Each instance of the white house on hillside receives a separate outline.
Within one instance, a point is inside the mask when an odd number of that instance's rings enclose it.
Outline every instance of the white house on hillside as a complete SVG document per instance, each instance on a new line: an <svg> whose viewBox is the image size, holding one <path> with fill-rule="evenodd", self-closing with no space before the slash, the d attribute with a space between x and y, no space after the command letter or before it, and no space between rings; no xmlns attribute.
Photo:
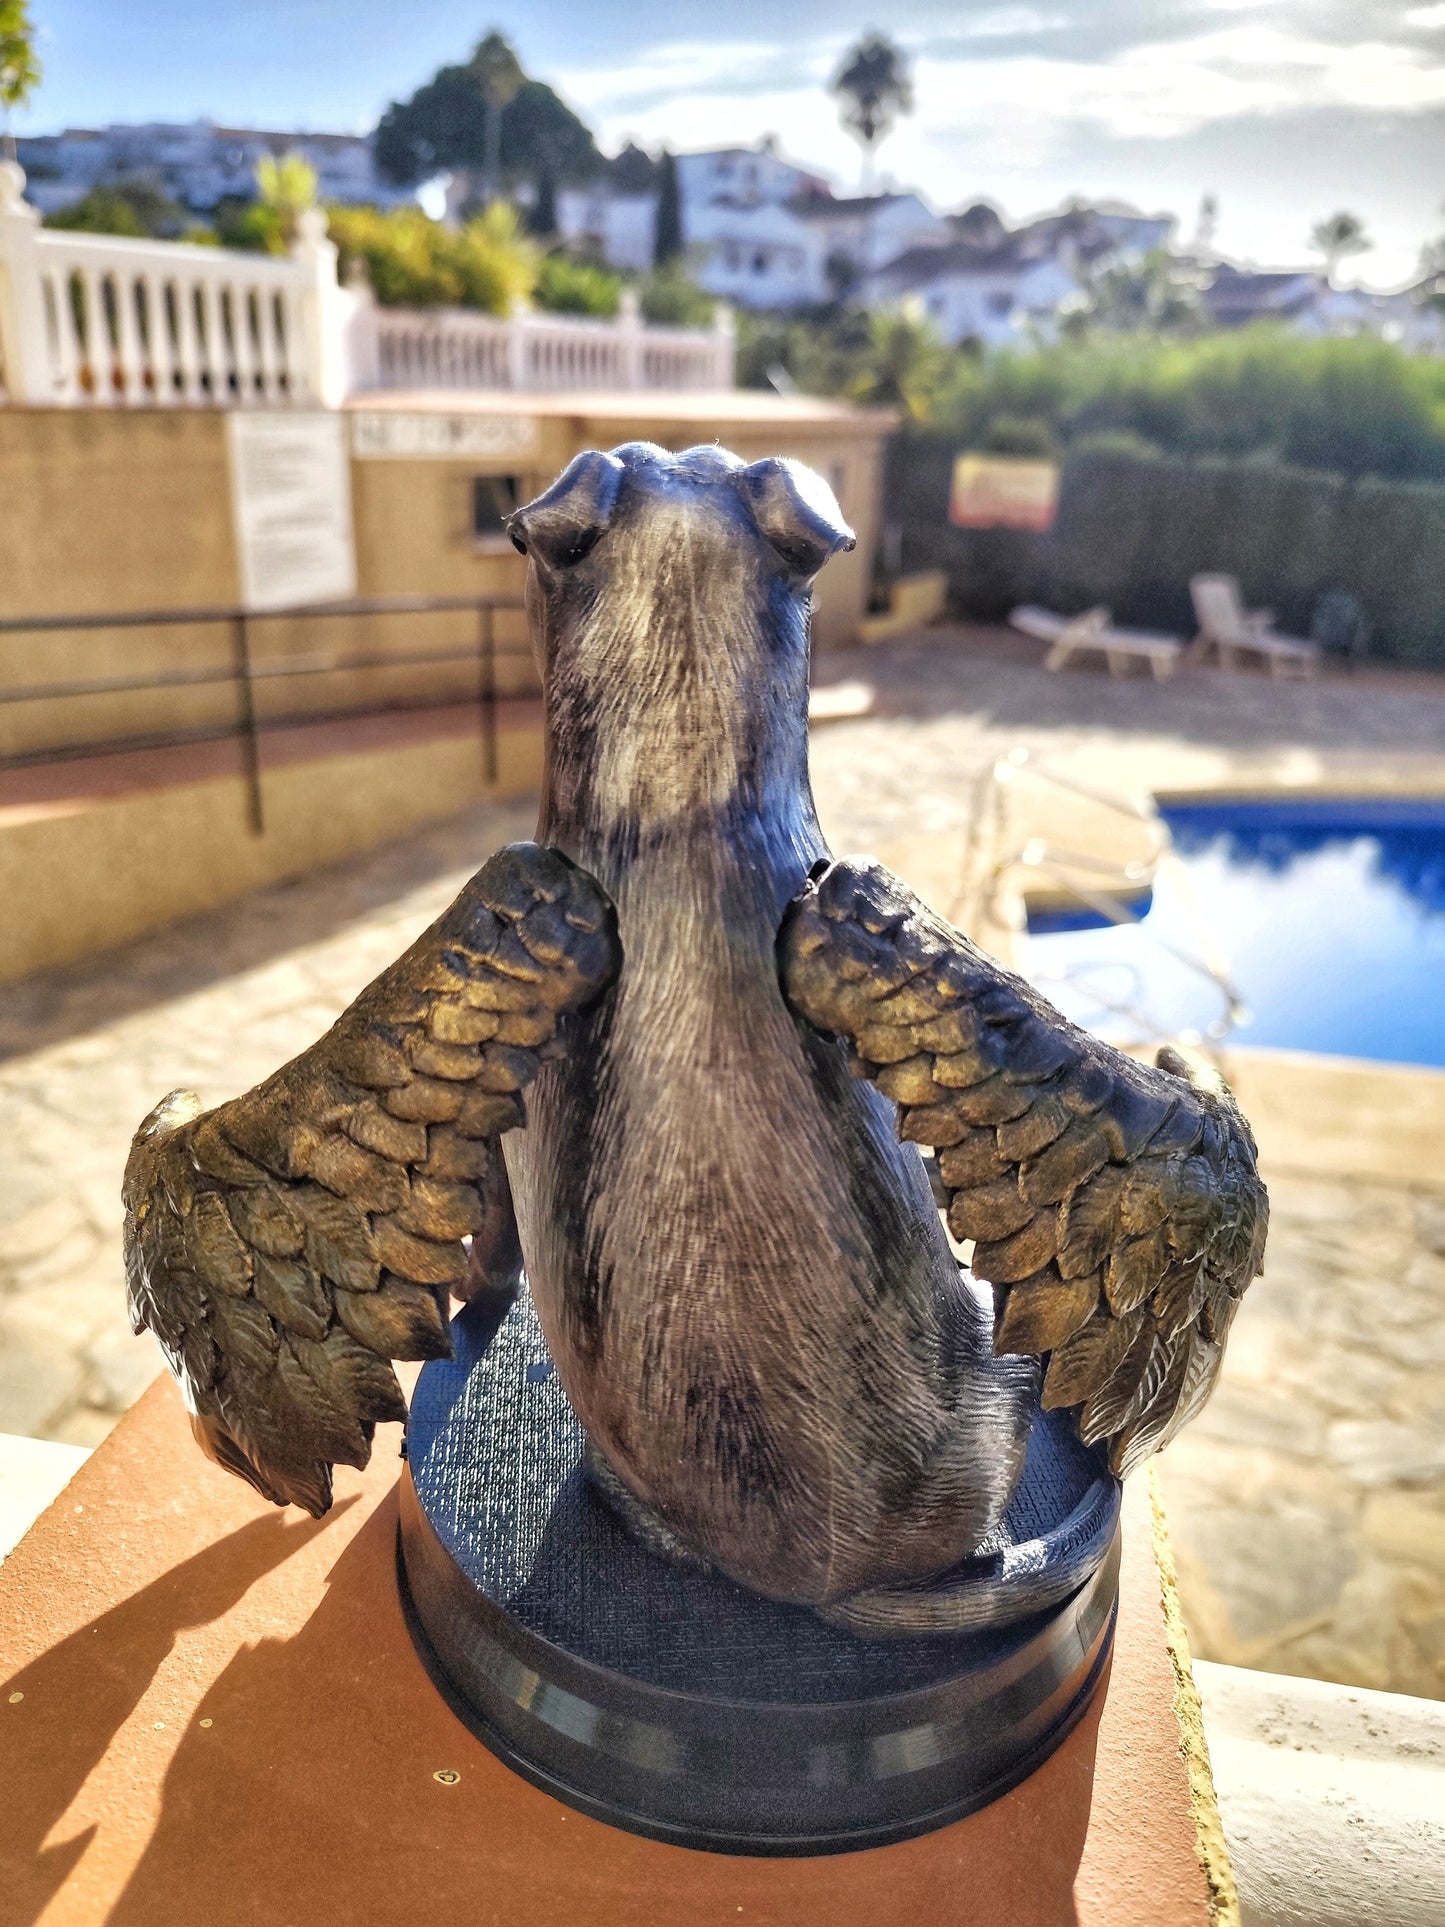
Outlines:
<svg viewBox="0 0 1445 1927"><path fill-rule="evenodd" d="M766 202L740 207L719 200L693 206L684 200L682 210L683 235L698 283L711 294L746 307L788 309L823 301L828 297L827 252L823 236L787 206Z"/></svg>
<svg viewBox="0 0 1445 1927"><path fill-rule="evenodd" d="M795 208L806 200L831 198L831 189L820 176L783 159L771 137L752 148L732 148L680 154L676 159L682 232L699 283L711 294L753 308L791 308L827 299L826 240L821 232L799 218Z"/></svg>
<svg viewBox="0 0 1445 1927"><path fill-rule="evenodd" d="M58 134L16 138L17 158L26 171L28 199L45 214L75 203L94 187L143 179L193 211L209 210L225 197L249 198L254 192L256 163L265 156L300 151L317 171L319 197L324 201L389 205L412 197L378 176L374 163L371 137L225 127L203 120L190 123L117 124L98 129L69 128Z"/></svg>
<svg viewBox="0 0 1445 1927"><path fill-rule="evenodd" d="M840 199L821 175L784 159L771 138L756 145L677 155L681 231L700 285L714 295L747 307L788 309L826 301L913 245L946 245L953 230L913 192ZM558 196L558 229L570 242L588 247L615 268L641 268L650 263L656 195L622 196L604 181L593 186L563 190Z"/></svg>
<svg viewBox="0 0 1445 1927"><path fill-rule="evenodd" d="M680 195L684 209L719 203L741 208L763 204L782 205L813 193L831 195L831 187L823 176L784 160L773 137L768 136L754 147L739 147L679 154L676 158Z"/></svg>
<svg viewBox="0 0 1445 1927"><path fill-rule="evenodd" d="M764 308L797 306L826 301L911 246L946 243L952 236L948 225L913 192L838 199L825 179L784 159L770 138L757 146L678 155L677 161L684 240L695 256L697 278L708 291L746 306Z"/></svg>
<svg viewBox="0 0 1445 1927"><path fill-rule="evenodd" d="M937 214L914 192L888 192L866 197L836 198L829 194L811 194L791 202L791 210L821 239L826 268L850 266L854 281L863 280L912 247L944 247L956 237L948 220ZM842 274L829 271L829 282L847 279Z"/></svg>
<svg viewBox="0 0 1445 1927"><path fill-rule="evenodd" d="M1445 276L1430 275L1423 280L1394 293L1376 298L1382 317L1381 334L1415 353L1445 354Z"/></svg>
<svg viewBox="0 0 1445 1927"><path fill-rule="evenodd" d="M621 270L645 271L653 265L657 201L656 194L617 194L604 179L596 183L559 189L556 198L558 232L572 245Z"/></svg>
<svg viewBox="0 0 1445 1927"><path fill-rule="evenodd" d="M1373 336L1421 353L1445 353L1445 313L1436 305L1437 283L1433 276L1397 292L1381 294L1363 287L1336 288L1319 269L1262 271L1220 262L1203 297L1212 319L1222 327L1236 327L1262 321L1282 322L1296 332L1315 338Z"/></svg>
<svg viewBox="0 0 1445 1927"><path fill-rule="evenodd" d="M1105 201L1089 204L1047 219L1066 222L1071 212L1085 213L1094 227L1115 244L1121 255L1138 256L1169 246L1176 223L1172 214L1144 215L1124 202Z"/></svg>
<svg viewBox="0 0 1445 1927"><path fill-rule="evenodd" d="M1101 210L1075 206L1009 231L993 208L980 204L951 219L949 244L913 246L868 277L861 294L869 306L885 307L910 299L918 302L940 335L952 344L972 340L990 349L1052 336L1062 306L1083 293L1088 272L1113 260L1136 258L1166 242L1173 226L1170 216L1147 216L1110 204Z"/></svg>
<svg viewBox="0 0 1445 1927"><path fill-rule="evenodd" d="M1047 336L1052 332L1060 306L1081 290L1078 272L1052 255L1024 259L1010 239L990 249L955 241L944 248L920 247L911 249L865 282L864 299L872 307L889 307L910 299L917 301L941 338L953 344L973 340L992 350L1024 341L1032 331Z"/></svg>

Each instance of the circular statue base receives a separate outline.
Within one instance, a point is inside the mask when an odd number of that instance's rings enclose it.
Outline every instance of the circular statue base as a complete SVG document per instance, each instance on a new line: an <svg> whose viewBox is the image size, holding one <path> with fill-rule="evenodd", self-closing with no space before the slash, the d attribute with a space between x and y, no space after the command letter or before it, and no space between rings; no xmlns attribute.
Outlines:
<svg viewBox="0 0 1445 1927"><path fill-rule="evenodd" d="M1039 1570L1061 1530L1076 1560L1081 1519L1098 1540L1093 1574L1060 1606L999 1629L946 1636L864 1639L829 1626L809 1610L768 1601L725 1579L659 1557L631 1536L583 1469L584 1435L556 1379L531 1302L523 1295L508 1309L476 1303L454 1321L455 1357L423 1370L412 1403L401 1511L401 1585L413 1636L434 1680L469 1727L514 1769L567 1803L615 1825L686 1846L748 1854L808 1854L858 1849L925 1832L980 1808L1025 1778L1055 1749L1081 1716L1107 1663L1117 1588L1117 1487L1063 1425L1038 1416L1023 1479L980 1572Z"/></svg>

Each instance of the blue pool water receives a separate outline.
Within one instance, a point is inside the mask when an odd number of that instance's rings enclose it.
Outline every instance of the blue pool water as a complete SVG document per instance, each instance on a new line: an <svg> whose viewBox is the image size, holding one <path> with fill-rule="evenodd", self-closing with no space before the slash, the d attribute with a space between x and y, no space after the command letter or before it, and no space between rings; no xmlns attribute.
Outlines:
<svg viewBox="0 0 1445 1927"><path fill-rule="evenodd" d="M1165 946L1198 958L1210 935L1250 1016L1234 1033L1238 1042L1445 1067L1445 802L1300 800L1287 802L1238 800L1165 809L1179 863L1161 865L1147 912L1138 927L1065 928L1031 925L1030 970L1047 994L1076 1020L1119 1042L1166 1033L1217 1033L1227 1005L1219 990Z"/></svg>

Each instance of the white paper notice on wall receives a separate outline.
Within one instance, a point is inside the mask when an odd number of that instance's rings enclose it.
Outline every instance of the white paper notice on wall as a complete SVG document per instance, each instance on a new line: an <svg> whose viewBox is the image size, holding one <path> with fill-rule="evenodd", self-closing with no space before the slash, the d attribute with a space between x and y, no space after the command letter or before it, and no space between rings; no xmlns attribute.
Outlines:
<svg viewBox="0 0 1445 1927"><path fill-rule="evenodd" d="M345 422L339 414L279 411L231 412L226 416L234 519L243 604L250 610L263 611L350 598L356 594L356 569Z"/></svg>

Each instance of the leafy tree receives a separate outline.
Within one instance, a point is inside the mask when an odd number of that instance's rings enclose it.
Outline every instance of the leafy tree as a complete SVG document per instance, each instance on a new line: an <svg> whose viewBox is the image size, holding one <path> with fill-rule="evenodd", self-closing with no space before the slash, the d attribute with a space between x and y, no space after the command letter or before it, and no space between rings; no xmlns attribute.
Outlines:
<svg viewBox="0 0 1445 1927"><path fill-rule="evenodd" d="M529 232L544 240L557 235L558 217L555 180L549 171L542 171L538 177L535 196L526 212L526 225Z"/></svg>
<svg viewBox="0 0 1445 1927"><path fill-rule="evenodd" d="M830 307L805 315L759 315L743 309L738 314L737 366L739 383L745 387L797 390L813 395L844 395L860 376L870 350L872 318L859 308L838 309Z"/></svg>
<svg viewBox="0 0 1445 1927"><path fill-rule="evenodd" d="M280 215L277 210L258 199L242 200L236 197L226 197L217 203L212 212L215 240L224 247L283 255L287 252L287 242Z"/></svg>
<svg viewBox="0 0 1445 1927"><path fill-rule="evenodd" d="M829 252L824 265L824 275L835 300L840 303L847 301L857 288L862 278L862 271L853 254L847 248L837 248Z"/></svg>
<svg viewBox="0 0 1445 1927"><path fill-rule="evenodd" d="M570 183L592 179L603 169L603 161L590 130L547 84L528 79L500 117L500 162L503 181L536 180L548 172L557 183Z"/></svg>
<svg viewBox="0 0 1445 1927"><path fill-rule="evenodd" d="M1343 260L1371 249L1374 245L1367 235L1363 221L1357 216L1346 211L1340 211L1317 223L1310 231L1310 246L1324 258L1327 281L1333 282L1336 273Z"/></svg>
<svg viewBox="0 0 1445 1927"><path fill-rule="evenodd" d="M621 278L596 264L559 252L549 255L542 261L534 292L537 306L550 311L606 318L614 317L618 311L621 288Z"/></svg>
<svg viewBox="0 0 1445 1927"><path fill-rule="evenodd" d="M481 48L468 64L444 67L406 102L393 102L379 121L374 149L379 170L399 185L414 185L446 170L483 170L491 182L538 180L546 173L557 183L593 178L604 165L589 129L545 83L523 77L513 96L494 114L490 113L476 64ZM498 146L489 163L489 144L494 126Z"/></svg>
<svg viewBox="0 0 1445 1927"><path fill-rule="evenodd" d="M983 438L983 446L986 452L1000 455L1038 459L1052 459L1058 455L1057 442L1047 421L1040 417L999 414L993 417Z"/></svg>
<svg viewBox="0 0 1445 1927"><path fill-rule="evenodd" d="M484 189L487 200L495 198L499 190L502 113L520 93L525 77L514 50L499 32L492 30L480 42L468 63L468 71L486 108L484 155Z"/></svg>
<svg viewBox="0 0 1445 1927"><path fill-rule="evenodd" d="M117 235L133 238L175 238L184 232L187 219L184 209L169 199L159 187L143 179L96 186L77 201L46 216L45 225L56 229Z"/></svg>
<svg viewBox="0 0 1445 1927"><path fill-rule="evenodd" d="M656 161L646 151L629 140L616 156L606 164L608 177L616 192L625 195L643 195L660 189L663 158Z"/></svg>
<svg viewBox="0 0 1445 1927"><path fill-rule="evenodd" d="M688 274L680 257L675 257L641 278L637 288L641 313L646 321L655 325L696 328L711 325L716 305L715 298L699 287Z"/></svg>
<svg viewBox="0 0 1445 1927"><path fill-rule="evenodd" d="M13 110L26 104L41 78L41 67L34 45L34 30L29 15L28 0L0 0L0 106L4 120L4 152L7 159L15 160L15 144L10 122Z"/></svg>
<svg viewBox="0 0 1445 1927"><path fill-rule="evenodd" d="M1419 269L1423 281L1414 296L1420 305L1436 313L1445 313L1445 235L1427 242L1421 249Z"/></svg>
<svg viewBox="0 0 1445 1927"><path fill-rule="evenodd" d="M1197 217L1193 248L1197 254L1207 257L1213 254L1218 225L1219 205L1217 194L1207 191L1201 198Z"/></svg>
<svg viewBox="0 0 1445 1927"><path fill-rule="evenodd" d="M684 247L679 181L676 159L670 151L664 149L659 162L660 179L654 229L653 261L655 267L661 269L681 257Z"/></svg>
<svg viewBox="0 0 1445 1927"><path fill-rule="evenodd" d="M1207 319L1202 297L1204 276L1160 247L1136 259L1114 260L1088 277L1081 302L1071 311L1072 328L1095 326L1122 332L1164 332L1197 330Z"/></svg>
<svg viewBox="0 0 1445 1927"><path fill-rule="evenodd" d="M842 100L842 122L863 146L865 185L871 182L875 147L889 133L897 116L913 111L912 83L905 57L897 45L885 35L870 31L850 51L828 90Z"/></svg>

